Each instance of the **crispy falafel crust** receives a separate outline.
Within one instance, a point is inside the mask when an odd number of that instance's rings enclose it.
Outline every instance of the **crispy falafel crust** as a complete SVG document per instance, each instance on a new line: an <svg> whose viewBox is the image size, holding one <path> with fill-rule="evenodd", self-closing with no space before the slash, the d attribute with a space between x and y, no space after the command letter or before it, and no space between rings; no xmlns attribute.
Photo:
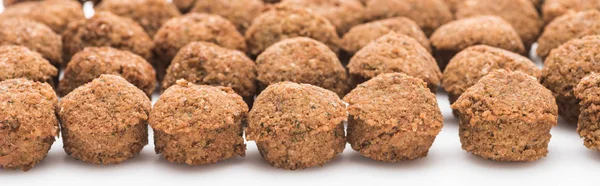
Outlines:
<svg viewBox="0 0 600 186"><path fill-rule="evenodd" d="M544 22L547 24L551 23L555 19L563 15L570 13L589 10L595 9L600 11L600 0L544 0L544 4L542 6L542 11Z"/></svg>
<svg viewBox="0 0 600 186"><path fill-rule="evenodd" d="M260 0L201 0L196 2L191 12L214 14L219 15L227 19L234 25L235 25L238 31L243 34L250 25L254 19L256 17L261 13L265 7L264 3Z"/></svg>
<svg viewBox="0 0 600 186"><path fill-rule="evenodd" d="M0 46L0 81L16 78L24 78L30 80L54 85L54 80L57 78L58 70L38 53L33 51L23 46L9 45Z"/></svg>
<svg viewBox="0 0 600 186"><path fill-rule="evenodd" d="M546 156L548 152L548 144L551 138L550 129L557 124L558 110L555 100L550 91L545 88L533 77L519 71L514 72L502 70L497 70L482 78L478 83L471 87L452 105L452 109L457 109L460 115L459 128L459 134L463 149L482 158L498 161L534 161Z"/></svg>
<svg viewBox="0 0 600 186"><path fill-rule="evenodd" d="M93 164L117 164L136 156L148 142L147 120L152 107L150 100L142 91L119 76L106 74L76 89L63 98L59 104L59 115L62 126L63 146L66 153L76 159Z"/></svg>
<svg viewBox="0 0 600 186"><path fill-rule="evenodd" d="M360 85L343 98L349 104L348 109L350 116L348 123L348 135L347 139L353 149L359 151L362 155L379 161L390 162L398 162L425 157L443 125L443 117L434 94L427 88L426 83L419 79L400 73L388 73L376 77Z"/></svg>
<svg viewBox="0 0 600 186"><path fill-rule="evenodd" d="M63 62L63 52L62 54L63 43L61 40L61 36L55 33L47 25L24 18L0 18L0 41L0 45L18 45L27 47L31 50L39 53L55 66L60 66Z"/></svg>
<svg viewBox="0 0 600 186"><path fill-rule="evenodd" d="M580 38L584 36L600 34L600 11L596 10L591 10L580 12L567 14L557 18L545 27L544 31L538 40L537 55L542 58L546 58L552 50L573 39Z"/></svg>
<svg viewBox="0 0 600 186"><path fill-rule="evenodd" d="M584 140L584 144L587 148L592 149L596 151L600 150L600 104L600 75L594 73L582 79L580 83L576 87L574 91L576 96L580 100L580 106L581 106L577 131Z"/></svg>
<svg viewBox="0 0 600 186"><path fill-rule="evenodd" d="M296 6L305 8L310 10L326 18L330 21L332 25L336 27L337 33L341 36L354 26L359 24L365 21L365 8L359 0L283 0L279 5L288 6Z"/></svg>
<svg viewBox="0 0 600 186"><path fill-rule="evenodd" d="M5 10L0 16L9 17L19 17L28 18L46 25L50 27L55 33L60 34L66 29L68 24L81 19L85 19L82 5L78 2L74 0L45 0L38 2L27 2L8 7Z"/></svg>
<svg viewBox="0 0 600 186"><path fill-rule="evenodd" d="M148 35L152 37L165 22L171 18L180 16L181 14L175 5L164 0L103 0L96 8L97 11L106 11L114 13L116 15L133 19L142 26Z"/></svg>
<svg viewBox="0 0 600 186"><path fill-rule="evenodd" d="M366 2L366 15L367 19L372 21L382 19L400 16L408 17L416 22L428 36L432 34L439 27L453 20L453 16L450 10L442 0L370 0Z"/></svg>

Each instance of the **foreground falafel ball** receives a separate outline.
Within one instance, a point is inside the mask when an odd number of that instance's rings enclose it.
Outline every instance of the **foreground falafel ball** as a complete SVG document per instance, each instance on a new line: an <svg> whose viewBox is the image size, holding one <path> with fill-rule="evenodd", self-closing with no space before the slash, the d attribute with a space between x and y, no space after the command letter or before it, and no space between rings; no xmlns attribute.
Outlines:
<svg viewBox="0 0 600 186"><path fill-rule="evenodd" d="M541 85L535 78L519 71L514 72L502 70L497 70L483 77L478 83L471 87L451 106L459 111L459 134L463 149L482 158L498 161L515 161L519 162L536 160L546 156L548 152L548 144L551 138L550 129L557 124L558 116L558 109L552 93Z"/></svg>
<svg viewBox="0 0 600 186"><path fill-rule="evenodd" d="M339 38L333 25L326 18L302 8L277 5L269 10L256 17L252 24L245 33L245 37L248 43L249 53L252 55L257 55L264 51L265 49L279 41L290 38L299 37L309 37L325 44L335 53L339 53Z"/></svg>
<svg viewBox="0 0 600 186"><path fill-rule="evenodd" d="M597 151L600 150L600 123L598 120L600 112L598 106L596 106L600 104L600 75L594 73L582 79L580 83L576 87L574 91L576 96L580 100L581 112L579 116L578 126L577 130L579 134L584 140L584 144L587 148L592 149Z"/></svg>
<svg viewBox="0 0 600 186"><path fill-rule="evenodd" d="M201 0L196 2L191 12L214 14L219 15L227 19L234 24L239 32L243 34L250 25L255 17L256 17L263 11L264 7L264 3L260 0Z"/></svg>
<svg viewBox="0 0 600 186"><path fill-rule="evenodd" d="M246 139L255 141L260 152L264 159L274 167L291 170L302 169L324 164L328 162L344 150L346 144L343 123L347 117L346 105L334 92L315 86L307 84L299 84L291 82L284 82L270 85L257 97L248 119L249 124L246 130Z"/></svg>
<svg viewBox="0 0 600 186"><path fill-rule="evenodd" d="M372 21L382 19L400 16L404 16L413 20L417 23L428 36L432 34L437 28L453 20L453 16L450 10L442 0L369 0L366 5L366 15L367 19Z"/></svg>
<svg viewBox="0 0 600 186"><path fill-rule="evenodd" d="M139 23L151 38L165 22L171 18L180 16L181 14L175 5L164 0L104 0L94 8L98 11L107 11L119 16L130 18Z"/></svg>
<svg viewBox="0 0 600 186"><path fill-rule="evenodd" d="M399 34L403 34L411 37L416 40L426 49L431 53L431 48L429 40L425 34L415 22L405 17L398 17L394 18L390 18L358 25L350 29L343 37L341 41L341 46L348 54L353 55L365 46L377 39L391 32L395 32Z"/></svg>
<svg viewBox="0 0 600 186"><path fill-rule="evenodd" d="M457 53L470 46L482 44L504 49L523 55L526 53L524 45L518 34L510 24L501 18L496 16L477 16L479 17L467 18L454 21L442 26L431 35L430 40L434 51L434 55L441 70L444 70L451 58Z"/></svg>
<svg viewBox="0 0 600 186"><path fill-rule="evenodd" d="M110 74L119 75L143 91L150 97L154 91L156 84L156 74L150 63L141 57L128 51L124 51L108 47L89 47L75 54L65 69L63 78L59 84L58 91L59 95L64 96L79 87L99 77L104 74Z"/></svg>
<svg viewBox="0 0 600 186"><path fill-rule="evenodd" d="M424 80L431 92L435 92L441 81L441 72L435 60L427 50L420 45L417 41L410 37L405 35L392 32L372 42L363 48L352 57L348 65L349 72L352 86L354 86L384 73L401 72Z"/></svg>
<svg viewBox="0 0 600 186"><path fill-rule="evenodd" d="M169 161L180 164L197 165L213 163L236 156L245 156L245 147L243 136L243 126L245 125L248 108L243 99L230 88L226 87L217 87L202 85L194 85L184 80L178 80L177 84L167 89L155 104L150 117L150 124L154 131L155 151Z"/></svg>
<svg viewBox="0 0 600 186"><path fill-rule="evenodd" d="M350 116L348 123L348 135L347 139L353 149L359 151L361 155L380 161L389 162L398 162L416 159L427 156L429 149L442 128L443 124L443 118L435 96L427 87L426 83L419 79L400 73L388 73L376 77L360 85L343 98L349 104L348 109Z"/></svg>
<svg viewBox="0 0 600 186"><path fill-rule="evenodd" d="M28 18L46 25L50 27L56 34L61 34L66 29L68 24L81 19L85 19L83 9L79 2L72 0L44 0L46 1L20 3L16 5L8 7L5 10L0 16L9 17L19 17Z"/></svg>
<svg viewBox="0 0 600 186"><path fill-rule="evenodd" d="M258 76L257 79L262 89L272 84L285 81L310 84L318 86L333 91L342 97L347 91L348 76L346 71L334 52L325 45L313 39L302 37L297 38L285 39L271 46L258 56L256 60Z"/></svg>
<svg viewBox="0 0 600 186"><path fill-rule="evenodd" d="M26 47L13 45L4 45L0 47L0 81L17 78L24 78L30 80L54 85L54 81L56 80L58 74L58 70L38 53L32 51Z"/></svg>
<svg viewBox="0 0 600 186"><path fill-rule="evenodd" d="M559 107L559 113L568 121L572 123L576 123L580 113L579 101L575 97L573 89L582 79L592 73L600 73L600 66L595 62L600 59L600 35L588 36L579 39L574 39L553 50L545 61L541 80L542 84L553 92Z"/></svg>
<svg viewBox="0 0 600 186"><path fill-rule="evenodd" d="M163 91L175 84L177 80L184 79L191 83L198 84L230 87L250 103L256 92L256 66L253 61L240 51L224 48L212 43L202 42L191 42L180 50L167 70L166 75L162 83Z"/></svg>
<svg viewBox="0 0 600 186"><path fill-rule="evenodd" d="M451 60L443 73L442 82L442 87L448 92L448 96L451 104L455 102L468 88L474 85L483 77L495 70L503 69L509 71L520 71L536 78L540 80L541 74L541 70L536 66L534 62L527 58L516 53L506 50L485 45L477 45L467 48L460 52Z"/></svg>
<svg viewBox="0 0 600 186"><path fill-rule="evenodd" d="M365 18L364 14L365 12L365 8L359 0L283 0L279 5L286 6L296 6L305 8L318 14L328 19L331 23L336 29L339 36L343 35L354 26L364 22Z"/></svg>
<svg viewBox="0 0 600 186"><path fill-rule="evenodd" d="M0 45L17 45L26 47L33 51L41 54L46 59L55 66L60 66L63 62L63 55L62 51L63 43L61 40L61 36L55 33L47 26L38 22L23 18L0 18L0 41Z"/></svg>
<svg viewBox="0 0 600 186"><path fill-rule="evenodd" d="M555 19L565 14L583 11L592 10L600 10L600 0L545 0L545 1L542 7L542 13L544 22L547 24L551 23Z"/></svg>
<svg viewBox="0 0 600 186"><path fill-rule="evenodd" d="M197 0L172 0L172 2L181 12L186 13L193 7Z"/></svg>
<svg viewBox="0 0 600 186"><path fill-rule="evenodd" d="M117 164L136 156L148 142L147 122L151 108L151 102L145 93L118 75L110 75L106 74L76 89L63 98L59 104L60 108L58 114L62 125L62 134L65 152L74 158L88 163L99 164Z"/></svg>
<svg viewBox="0 0 600 186"><path fill-rule="evenodd" d="M584 36L600 34L600 11L596 10L583 11L585 12L570 13L557 18L545 27L544 31L538 40L537 55L545 59L550 54L552 50L573 39L580 38Z"/></svg>
<svg viewBox="0 0 600 186"><path fill-rule="evenodd" d="M140 25L131 19L121 17L109 12L101 11L95 13L95 15L89 19L81 20L71 23L68 27L62 34L64 46L65 59L69 61L73 55L87 47L101 47L106 46L113 47L117 49L130 51L141 56L150 62L153 58L153 52L154 44L151 39Z"/></svg>
<svg viewBox="0 0 600 186"><path fill-rule="evenodd" d="M58 99L51 86L47 84L39 82L35 82L20 78L22 79L11 79L0 82L0 118L3 120L0 123L0 168L7 169L21 169L25 171L29 170L45 158L59 133L59 123L56 114Z"/></svg>

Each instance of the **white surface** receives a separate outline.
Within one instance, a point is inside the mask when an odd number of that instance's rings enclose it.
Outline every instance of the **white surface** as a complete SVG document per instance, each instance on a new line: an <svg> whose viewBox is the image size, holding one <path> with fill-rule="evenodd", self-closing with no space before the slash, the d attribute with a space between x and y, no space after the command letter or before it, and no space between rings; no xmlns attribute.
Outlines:
<svg viewBox="0 0 600 186"><path fill-rule="evenodd" d="M75 160L64 153L61 139L57 140L50 151L47 158L28 172L4 170L0 170L0 186L25 185L99 185L103 186L118 185L202 185L227 184L254 185L378 185L386 183L397 185L486 185L561 185L592 185L600 172L600 153L586 149L575 131L575 126L566 124L561 120L561 124L550 131L553 135L549 147L550 152L547 157L535 162L525 163L502 163L485 160L461 150L458 136L457 119L453 117L445 93L440 92L437 97L445 119L444 127L431 149L428 157L414 161L401 163L381 163L362 157L348 146L343 153L324 166L298 171L287 171L271 167L261 158L254 143L248 141L246 156L231 159L214 164L194 167L169 163L154 152L153 140L150 133L150 144L146 146L140 155L119 165L103 166L92 165ZM0 13L3 8L0 4Z"/></svg>

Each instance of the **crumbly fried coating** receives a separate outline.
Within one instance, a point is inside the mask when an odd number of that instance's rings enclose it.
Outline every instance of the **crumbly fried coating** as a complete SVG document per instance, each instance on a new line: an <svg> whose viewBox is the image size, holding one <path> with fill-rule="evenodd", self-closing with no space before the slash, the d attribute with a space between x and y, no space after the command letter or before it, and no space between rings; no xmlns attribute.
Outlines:
<svg viewBox="0 0 600 186"><path fill-rule="evenodd" d="M209 85L230 87L247 100L254 97L257 88L256 83L256 64L242 52L235 50L224 48L212 43L204 42L192 42L181 49L167 70L166 75L162 83L163 91L175 84L177 80L184 79L195 84Z"/></svg>
<svg viewBox="0 0 600 186"><path fill-rule="evenodd" d="M600 0L544 0L542 8L543 19L546 24L550 23L555 19L563 15L576 12L590 10L600 10Z"/></svg>
<svg viewBox="0 0 600 186"><path fill-rule="evenodd" d="M408 36L392 32L370 43L354 55L349 62L348 66L352 86L354 86L384 73L401 72L424 80L431 91L435 93L441 82L442 73L437 65L435 60L430 53L415 40Z"/></svg>
<svg viewBox="0 0 600 186"><path fill-rule="evenodd" d="M264 12L256 18L246 32L245 37L248 43L249 53L252 55L257 55L263 52L265 49L281 40L297 37L309 37L325 44L333 51L338 54L339 50L339 43L340 41L335 28L326 18L304 9L296 7L284 6L278 5Z"/></svg>
<svg viewBox="0 0 600 186"><path fill-rule="evenodd" d="M343 37L341 41L341 46L345 51L351 55L353 55L365 46L377 39L391 32L395 32L399 34L403 34L411 37L416 40L426 49L431 53L431 46L428 38L418 25L410 19L403 17L395 17L367 23L352 27Z"/></svg>
<svg viewBox="0 0 600 186"><path fill-rule="evenodd" d="M548 152L548 144L551 137L550 129L557 124L558 116L558 109L552 93L541 85L535 78L519 71L497 70L482 78L478 83L471 87L451 106L459 111L459 134L463 149L482 158L498 161L534 161L546 156Z"/></svg>
<svg viewBox="0 0 600 186"><path fill-rule="evenodd" d="M51 86L45 83L35 82L20 78L22 79L11 79L0 82L0 117L2 121L0 123L0 168L7 169L20 169L27 171L44 159L59 133L59 123L56 114L58 99Z"/></svg>
<svg viewBox="0 0 600 186"><path fill-rule="evenodd" d="M249 121L245 139L255 141L260 152L264 159L274 167L291 170L302 169L317 166L322 166L344 150L346 144L343 123L347 118L346 104L333 92L313 85L288 82L282 82L267 87L257 98L252 109L249 114Z"/></svg>
<svg viewBox="0 0 600 186"><path fill-rule="evenodd" d="M63 62L63 55L62 51L63 43L61 40L61 36L55 33L47 26L38 22L23 18L0 18L0 41L0 45L17 45L24 46L35 52L39 53L51 63L55 66L60 66Z"/></svg>
<svg viewBox="0 0 600 186"><path fill-rule="evenodd" d="M195 85L184 80L179 80L176 85L172 86L165 91L156 103L150 117L150 124L154 130L155 148L157 154L161 154L166 159L171 162L192 165L197 165L213 163L236 156L245 156L245 147L243 136L243 127L246 122L248 107L240 96L235 93L232 88L201 85Z"/></svg>
<svg viewBox="0 0 600 186"><path fill-rule="evenodd" d="M330 90L342 97L348 90L348 76L346 71L334 52L330 50L327 46L313 39L304 37L285 39L271 46L258 56L256 60L258 76L257 78L262 90L269 85L285 81L310 84Z"/></svg>
<svg viewBox="0 0 600 186"><path fill-rule="evenodd" d="M413 20L417 23L428 36L432 34L439 27L453 20L453 16L450 10L442 0L369 0L366 5L366 16L368 20L376 20L400 16L404 16Z"/></svg>
<svg viewBox="0 0 600 186"><path fill-rule="evenodd" d="M430 38L431 43L434 51L434 55L441 69L444 69L451 58L457 53L470 46L482 44L504 49L524 55L526 52L524 45L518 34L510 24L501 18L496 16L478 16L454 21L440 27Z"/></svg>
<svg viewBox="0 0 600 186"><path fill-rule="evenodd" d="M64 75L59 84L58 91L59 95L64 96L79 87L99 77L104 74L108 74L119 75L143 91L150 97L154 91L156 84L156 74L150 63L140 56L130 52L116 49L109 47L89 47L74 55L64 71Z"/></svg>
<svg viewBox="0 0 600 186"><path fill-rule="evenodd" d="M131 19L121 17L109 12L102 11L94 13L96 14L89 19L86 19L73 22L69 24L67 29L62 33L62 37L64 45L65 60L70 61L72 56L86 47L98 47L107 46L122 50L130 51L141 56L150 62L153 58L153 52L154 44L151 39L140 25Z"/></svg>
<svg viewBox="0 0 600 186"><path fill-rule="evenodd" d="M600 116L599 118L600 110L600 75L594 73L588 76L587 76L581 80L574 90L575 94L580 101L581 111L579 118L577 131L584 140L584 144L587 148L592 149L596 151L600 151Z"/></svg>
<svg viewBox="0 0 600 186"><path fill-rule="evenodd" d="M259 0L201 0L196 2L191 12L205 13L210 14L214 14L219 15L227 19L234 24L239 32L243 34L250 25L256 16L257 16L265 9L263 1Z"/></svg>
<svg viewBox="0 0 600 186"><path fill-rule="evenodd" d="M56 34L61 34L66 29L68 24L81 19L85 19L82 6L79 2L72 0L45 0L38 2L27 2L8 7L4 11L0 16L7 17L19 17L28 18L46 25L50 27Z"/></svg>
<svg viewBox="0 0 600 186"><path fill-rule="evenodd" d="M359 151L362 155L379 161L390 162L397 162L411 160L427 156L429 149L442 128L443 124L443 117L434 94L430 92L425 83L421 79L412 77L401 73L388 73L376 77L360 85L343 98L349 104L348 109L350 116L348 123L348 141L354 150Z"/></svg>
<svg viewBox="0 0 600 186"><path fill-rule="evenodd" d="M541 81L544 86L551 90L556 98L559 108L559 113L568 121L572 123L576 123L580 113L579 101L575 97L573 89L584 77L592 73L600 73L600 66L595 62L600 60L600 36L595 35L593 36L587 36L580 39L574 39L553 50L546 60L542 73Z"/></svg>
<svg viewBox="0 0 600 186"><path fill-rule="evenodd" d="M116 15L133 19L143 27L147 34L151 37L155 34L160 27L171 18L180 16L181 14L175 5L164 0L104 0L94 8L98 11L106 11L114 13Z"/></svg>
<svg viewBox="0 0 600 186"><path fill-rule="evenodd" d="M336 28L338 35L342 36L343 35L354 26L359 24L365 21L365 8L359 0L283 0L279 5L286 6L296 6L305 8L318 14L328 19L335 28Z"/></svg>
<svg viewBox="0 0 600 186"><path fill-rule="evenodd" d="M443 0L453 13L455 13L458 7L463 5L460 4L466 0ZM539 10L539 8L540 10L544 0L526 0L533 4L534 7Z"/></svg>
<svg viewBox="0 0 600 186"><path fill-rule="evenodd" d="M43 58L40 54L22 46L10 45L0 46L0 81L17 78L23 78L34 81L47 83L54 86L54 81L57 77L58 73L58 69L52 65L49 61Z"/></svg>
<svg viewBox="0 0 600 186"><path fill-rule="evenodd" d="M600 11L596 10L590 10L581 12L567 14L557 18L545 27L544 31L538 40L537 55L543 58L546 58L552 50L558 47L572 39L580 38L584 36L600 34Z"/></svg>
<svg viewBox="0 0 600 186"><path fill-rule="evenodd" d="M136 156L148 142L147 123L151 109L151 102L144 92L128 82L120 76L106 74L76 89L63 98L59 104L60 109L58 113L62 126L63 147L66 153L76 159L93 164L117 164Z"/></svg>

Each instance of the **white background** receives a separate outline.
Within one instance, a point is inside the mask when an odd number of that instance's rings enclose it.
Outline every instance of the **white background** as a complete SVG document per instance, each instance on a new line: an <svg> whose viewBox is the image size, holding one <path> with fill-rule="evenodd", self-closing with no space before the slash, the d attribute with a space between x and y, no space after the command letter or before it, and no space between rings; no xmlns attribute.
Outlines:
<svg viewBox="0 0 600 186"><path fill-rule="evenodd" d="M259 154L254 142L247 142L246 157L237 157L211 165L191 166L170 163L154 153L154 147L151 133L149 145L145 147L140 155L119 165L101 166L88 164L74 159L66 155L62 148L62 139L57 139L49 153L47 158L28 172L8 170L0 170L0 186L25 185L100 185L104 186L121 185L196 185L232 184L249 185L374 185L386 184L411 186L416 185L503 185L597 185L600 175L600 153L585 148L582 141L575 131L575 125L569 125L561 119L559 125L551 130L553 136L550 142L548 156L535 162L523 163L512 163L488 161L461 150L458 134L457 119L453 116L445 93L440 91L437 98L445 119L443 129L437 138L427 157L413 161L398 163L381 163L361 156L347 145L345 151L323 167L316 167L298 171L288 171L271 167ZM153 101L157 99L155 94Z"/></svg>

